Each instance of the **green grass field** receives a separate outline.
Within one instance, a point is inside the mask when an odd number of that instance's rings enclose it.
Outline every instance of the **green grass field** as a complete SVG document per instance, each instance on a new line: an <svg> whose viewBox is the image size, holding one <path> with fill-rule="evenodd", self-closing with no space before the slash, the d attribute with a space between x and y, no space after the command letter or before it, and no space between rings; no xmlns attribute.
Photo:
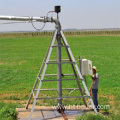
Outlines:
<svg viewBox="0 0 120 120"><path fill-rule="evenodd" d="M45 55L51 39L51 37L35 37L27 38L29 37L24 38L20 37L22 38L0 38L0 101L9 100L7 101L12 100L10 101L15 100L19 102L22 101L27 100L32 89L37 75ZM67 37L68 42L75 58L78 64L78 56L82 56L82 58L90 59L93 63L93 65L97 66L98 72L100 77L99 88L99 98L98 100L100 105L110 105L110 111L113 110L119 113L120 111L120 103L119 99L120 95L120 69L119 71L120 63L120 36L69 36L71 37ZM72 99L70 100L65 100L62 102L66 105L67 104L82 104L82 99ZM74 81L66 81L68 82L63 82L63 87L70 87L72 88L77 86L76 82ZM42 89L43 88L53 88L57 87L57 83L56 82L53 82L49 83L43 83ZM43 100L38 104L41 105L53 105L57 103L57 102L52 100L50 101ZM55 64L54 66L49 65L47 72L48 73L56 74L56 68ZM63 70L63 74L72 72L69 65L64 65L66 66L62 66ZM41 95L42 96L46 95L51 96L57 95L57 93L55 92L42 92ZM91 83L91 79L90 76L87 76L87 85L89 89ZM56 50L54 47L53 53L51 57L51 59L56 59ZM67 56L63 47L62 58L67 58ZM79 95L78 91L72 93L72 95ZM65 91L63 95L67 94L71 91Z"/></svg>

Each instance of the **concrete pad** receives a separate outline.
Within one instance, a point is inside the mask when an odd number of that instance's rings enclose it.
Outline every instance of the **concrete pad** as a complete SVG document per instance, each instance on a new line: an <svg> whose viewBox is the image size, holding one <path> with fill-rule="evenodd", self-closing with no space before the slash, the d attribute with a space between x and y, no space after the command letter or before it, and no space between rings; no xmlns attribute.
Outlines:
<svg viewBox="0 0 120 120"><path fill-rule="evenodd" d="M61 114L56 111L58 110L51 108L53 107L39 106L35 106L35 109L32 116L32 120L64 120ZM75 105L73 110L73 108L68 109L69 107L70 106L66 107L65 113L68 119L69 120L75 120L76 117L81 115L89 111L91 111L91 109L87 108L86 108L83 106L79 106L79 110ZM31 110L32 106L31 104L28 109L22 108L18 108L16 109L18 113L18 120L28 120Z"/></svg>

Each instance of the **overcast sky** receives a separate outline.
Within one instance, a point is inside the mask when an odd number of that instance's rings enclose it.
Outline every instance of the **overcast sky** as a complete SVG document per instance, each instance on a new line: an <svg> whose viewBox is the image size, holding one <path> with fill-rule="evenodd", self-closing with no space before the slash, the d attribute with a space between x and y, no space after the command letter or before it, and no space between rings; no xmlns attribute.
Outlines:
<svg viewBox="0 0 120 120"><path fill-rule="evenodd" d="M60 14L60 20L62 25L62 29L68 29L72 28L81 29L87 29L106 28L120 28L120 0L0 0L0 15L4 15L29 16L46 16L46 13L51 10L54 10L54 6L57 5L61 5L62 9L61 13ZM13 31L30 30L34 30L31 24L29 23L26 23L22 24L2 25L0 25L0 32L3 31ZM54 24L48 23L47 24L44 29L45 30L54 30L55 26ZM39 23L34 25L39 28L42 27L43 23ZM5 21L0 21L0 22L4 22ZM56 16L54 13L53 15ZM50 14L51 17L52 14Z"/></svg>

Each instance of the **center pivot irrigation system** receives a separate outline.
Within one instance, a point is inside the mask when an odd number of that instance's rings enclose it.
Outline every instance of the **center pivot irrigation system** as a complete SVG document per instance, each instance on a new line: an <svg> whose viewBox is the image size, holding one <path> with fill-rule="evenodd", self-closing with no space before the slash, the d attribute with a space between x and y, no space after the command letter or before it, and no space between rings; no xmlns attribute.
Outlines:
<svg viewBox="0 0 120 120"><path fill-rule="evenodd" d="M29 118L29 120L33 119L32 118L32 115L34 111L35 106L38 99L57 99L58 101L58 112L62 114L65 120L66 119L68 118L65 118L64 110L65 110L63 106L62 105L62 101L63 99L74 98L82 98L84 103L86 107L88 107L85 100L85 97L88 97L94 109L95 113L97 113L97 112L92 99L90 95L86 85L83 77L78 67L74 57L69 46L67 41L61 29L61 25L59 19L58 13L61 12L61 7L59 6L55 6L55 10L49 12L53 12L57 13L57 18L53 17L48 17L48 15L45 17L31 17L25 16L27 17L17 16L1 16L0 14L0 20L5 20L30 22L32 23L35 22L41 22L45 23L48 22L55 23L56 26L54 27L56 28L51 41L44 59L39 72L36 79L34 86L31 93L27 104L26 109L28 109L29 104L33 96L34 100L33 104ZM78 88L77 88L80 91L81 96L72 96L70 97L66 96L62 96L62 91L65 90L72 90L76 89L76 88L63 88L62 85L62 81L76 81ZM42 83L43 82L50 82L53 81L57 81L57 89L41 89ZM40 95L39 96L40 91L53 91L53 90L57 91L58 96L56 97L46 97L48 98L39 97ZM50 64L56 64L57 66L57 74L45 74L46 72L47 66ZM62 71L62 64L70 64L73 71L73 74L63 74ZM55 46L57 48L57 60L50 60L50 58L52 50ZM69 59L62 59L61 56L61 48L63 47L65 48ZM50 80L45 80L44 77L48 77L51 76L56 76L56 79ZM75 77L74 79L63 79L63 76L71 76L71 75ZM80 83L80 81L82 81L81 84L82 83L85 90L82 89ZM57 44L55 45L55 39ZM86 95L83 94L85 93ZM38 87L37 85L38 83Z"/></svg>

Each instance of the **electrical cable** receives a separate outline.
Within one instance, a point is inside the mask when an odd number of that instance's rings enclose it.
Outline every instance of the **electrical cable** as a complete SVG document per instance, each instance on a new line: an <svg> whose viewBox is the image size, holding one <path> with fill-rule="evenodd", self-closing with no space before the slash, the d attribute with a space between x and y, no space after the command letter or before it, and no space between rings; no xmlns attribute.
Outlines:
<svg viewBox="0 0 120 120"><path fill-rule="evenodd" d="M33 27L33 28L39 31L43 29L45 27L46 23L46 21L43 26L43 27L39 29L35 27L32 20L31 19L31 23Z"/></svg>
<svg viewBox="0 0 120 120"><path fill-rule="evenodd" d="M45 21L43 27L39 29L35 27L32 20L30 21L34 29L38 30L39 31L43 29L45 27L46 23ZM47 18L49 14L49 13L53 12L52 13L55 11L49 11L47 14Z"/></svg>
<svg viewBox="0 0 120 120"><path fill-rule="evenodd" d="M47 18L50 12L51 13L56 12L54 11L49 11L47 14Z"/></svg>

